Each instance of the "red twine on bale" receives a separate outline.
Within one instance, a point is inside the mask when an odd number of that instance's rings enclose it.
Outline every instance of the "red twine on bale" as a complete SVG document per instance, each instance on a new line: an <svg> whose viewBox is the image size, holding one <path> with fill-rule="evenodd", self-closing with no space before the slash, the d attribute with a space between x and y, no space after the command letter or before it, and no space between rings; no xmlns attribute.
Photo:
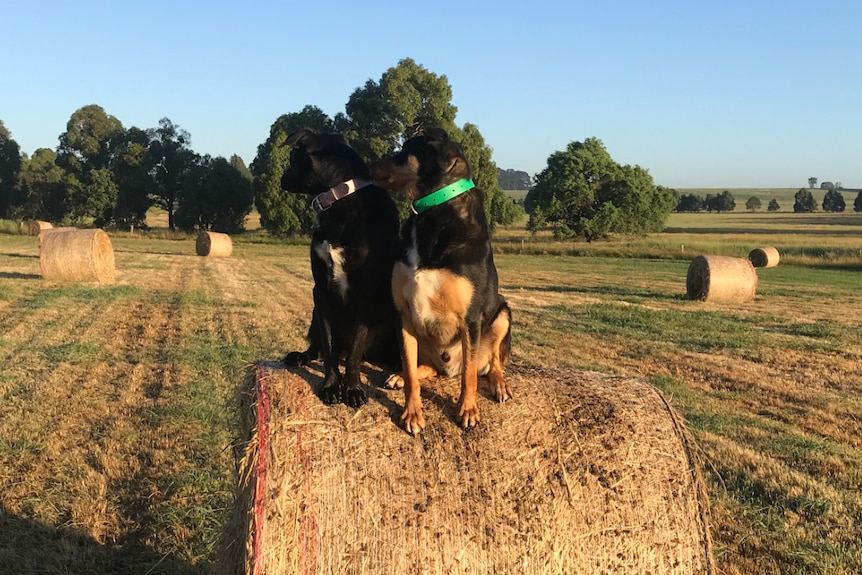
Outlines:
<svg viewBox="0 0 862 575"><path fill-rule="evenodd" d="M264 500L266 488L270 411L268 387L265 368L259 365L257 369L257 403L258 445L258 464L255 488L254 515L254 529L253 550L254 556L253 575L262 575L263 562L262 543L265 518Z"/></svg>
<svg viewBox="0 0 862 575"><path fill-rule="evenodd" d="M270 399L266 369L263 365L257 365L257 413L258 457L254 496L253 575L264 575L263 562L263 543L266 518L266 511L264 503L266 497L268 456L270 435ZM313 503L311 484L312 470L307 446L308 440L308 425L302 424L295 427L294 461L300 473L302 503L299 530L299 540L297 545L299 574L307 575L315 573L317 569L317 558L320 547L319 527ZM307 421L310 413L306 400L308 389L307 383L295 376L288 380L290 388L289 393L292 411L302 420Z"/></svg>

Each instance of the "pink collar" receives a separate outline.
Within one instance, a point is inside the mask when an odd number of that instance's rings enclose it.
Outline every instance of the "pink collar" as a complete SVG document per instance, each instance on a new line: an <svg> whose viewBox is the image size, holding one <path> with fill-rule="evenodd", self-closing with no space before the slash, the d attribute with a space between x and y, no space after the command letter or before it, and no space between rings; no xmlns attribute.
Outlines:
<svg viewBox="0 0 862 575"><path fill-rule="evenodd" d="M335 186L314 198L311 203L313 209L318 213L324 211L330 207L337 201L346 197L352 193L372 184L369 180L356 178L346 181Z"/></svg>

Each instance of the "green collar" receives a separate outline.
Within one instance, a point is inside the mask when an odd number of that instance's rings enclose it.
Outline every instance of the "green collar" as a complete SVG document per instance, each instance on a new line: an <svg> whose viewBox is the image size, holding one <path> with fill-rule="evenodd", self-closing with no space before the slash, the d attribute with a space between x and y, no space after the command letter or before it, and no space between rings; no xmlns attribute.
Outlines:
<svg viewBox="0 0 862 575"><path fill-rule="evenodd" d="M418 214L438 205L442 204L475 187L474 183L468 179L461 179L451 184L446 186L430 194L412 202L413 211Z"/></svg>

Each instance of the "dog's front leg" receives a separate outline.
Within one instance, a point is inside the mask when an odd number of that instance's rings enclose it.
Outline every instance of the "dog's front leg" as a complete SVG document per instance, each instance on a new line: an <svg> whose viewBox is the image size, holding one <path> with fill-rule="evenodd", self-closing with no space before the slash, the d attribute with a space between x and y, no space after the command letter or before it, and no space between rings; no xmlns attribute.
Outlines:
<svg viewBox="0 0 862 575"><path fill-rule="evenodd" d="M462 427L467 428L473 427L479 423L480 417L477 400L478 378L478 359L476 355L479 349L478 345L480 334L478 325L469 328L465 322L461 325L462 341L462 355L463 359L461 379L461 394L459 400L459 416Z"/></svg>
<svg viewBox="0 0 862 575"><path fill-rule="evenodd" d="M420 387L417 370L418 356L418 341L416 335L413 331L411 323L405 321L402 328L402 362L404 385L405 408L401 420L407 432L415 435L425 428L425 420L422 412Z"/></svg>
<svg viewBox="0 0 862 575"><path fill-rule="evenodd" d="M324 367L324 382L318 393L318 395L324 403L331 405L341 402L341 395L342 379L339 370L339 350L333 348L332 326L327 318L328 311L325 301L315 292L315 305L314 312L319 332L319 341Z"/></svg>
<svg viewBox="0 0 862 575"><path fill-rule="evenodd" d="M367 344L368 335L369 331L367 326L360 323L356 328L351 340L352 344L350 350L349 348L345 369L345 378L342 389L342 401L347 405L354 408L362 407L367 401L367 397L361 386L360 370L363 357Z"/></svg>
<svg viewBox="0 0 862 575"><path fill-rule="evenodd" d="M286 354L282 361L285 365L292 366L304 366L317 359L320 355L321 345L320 346L321 330L318 324L318 315L313 309L309 329L306 338L309 344L308 349L302 352L298 351L293 351Z"/></svg>

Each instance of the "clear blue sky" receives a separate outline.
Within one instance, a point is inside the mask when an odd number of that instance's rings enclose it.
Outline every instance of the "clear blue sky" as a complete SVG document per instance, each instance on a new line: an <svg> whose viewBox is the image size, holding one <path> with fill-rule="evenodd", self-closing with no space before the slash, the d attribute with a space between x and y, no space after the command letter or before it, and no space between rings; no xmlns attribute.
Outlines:
<svg viewBox="0 0 862 575"><path fill-rule="evenodd" d="M222 1L51 1L7 3L0 11L0 119L28 155L40 147L55 148L71 114L83 105L98 104L128 127L151 128L164 116L190 133L195 152L228 157L236 152L249 165L277 117L314 104L331 116L343 110L352 91L408 57L450 81L458 124L475 123L492 149L497 166L536 173L545 167L548 156L576 140L599 137L617 162L647 167L657 183L672 187L802 187L810 176L862 188L862 3L857 0L680 2L534 0L517 4L505 2Z"/></svg>

